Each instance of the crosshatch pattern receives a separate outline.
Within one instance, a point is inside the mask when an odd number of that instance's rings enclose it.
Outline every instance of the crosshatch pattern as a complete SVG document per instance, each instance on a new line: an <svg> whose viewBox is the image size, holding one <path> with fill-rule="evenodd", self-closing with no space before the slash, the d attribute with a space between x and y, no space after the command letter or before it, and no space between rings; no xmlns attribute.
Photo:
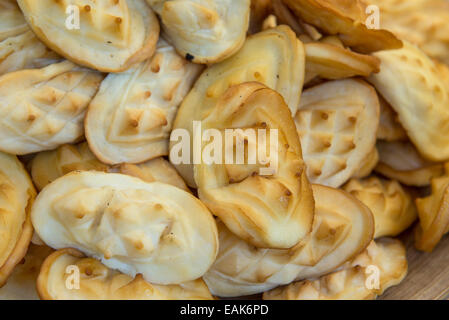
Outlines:
<svg viewBox="0 0 449 320"><path fill-rule="evenodd" d="M0 97L1 111L0 131L4 135L0 145L1 150L15 154L25 154L52 149L61 144L73 142L83 135L83 121L86 109L96 92L103 77L101 74L88 70L81 69L71 62L66 61L61 63L52 65L42 69L25 70L17 73L10 73L0 81Z"/></svg>
<svg viewBox="0 0 449 320"><path fill-rule="evenodd" d="M334 187L338 187L348 180L362 164L363 160L367 157L374 147L379 118L379 104L369 85L355 80L340 81L330 82L322 88L306 90L295 118L296 124L301 141L304 159L307 165L308 178L314 183L322 184ZM320 95L326 91L326 96Z"/></svg>
<svg viewBox="0 0 449 320"><path fill-rule="evenodd" d="M97 95L90 105L86 119L86 135L90 147L99 159L108 164L133 163L138 163L161 156L168 155L168 142L174 118L180 104L190 89L203 67L189 62L177 54L172 46L161 39L153 57L123 73L117 74L110 74L103 82Z"/></svg>

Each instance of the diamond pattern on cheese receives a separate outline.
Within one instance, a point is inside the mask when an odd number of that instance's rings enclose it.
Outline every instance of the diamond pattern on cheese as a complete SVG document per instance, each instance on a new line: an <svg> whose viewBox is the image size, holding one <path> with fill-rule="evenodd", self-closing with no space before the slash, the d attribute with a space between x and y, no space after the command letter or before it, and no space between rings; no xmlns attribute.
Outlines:
<svg viewBox="0 0 449 320"><path fill-rule="evenodd" d="M311 88L304 91L301 99L301 103L295 117L295 121L300 138L303 151L303 156L306 163L308 176L311 182L335 187L339 187L352 177L372 151L375 145L379 121L379 101L375 91L370 85L360 80L348 79L329 82Z"/></svg>
<svg viewBox="0 0 449 320"><path fill-rule="evenodd" d="M109 74L103 82L98 93L89 107L85 122L86 128L86 137L93 153L103 162L109 164L132 163L140 163L161 156L168 155L168 147L170 134L175 115L181 102L192 86L201 70L200 66L190 63L178 55L171 46L161 39L154 57L135 66L124 73L114 74Z"/></svg>
<svg viewBox="0 0 449 320"><path fill-rule="evenodd" d="M408 136L421 154L430 161L444 161L449 160L449 107L449 67L433 60L417 47L409 43L405 43L403 48L398 50L382 51L374 54L381 60L381 72L370 76L369 80L397 113L399 121L406 131Z"/></svg>
<svg viewBox="0 0 449 320"><path fill-rule="evenodd" d="M156 284L179 284L199 278L209 269L215 259L218 248L218 242L216 224L211 214L199 200L190 194L176 187L159 182L147 183L137 178L121 174L86 171L75 171L56 180L43 189L36 199L31 215L34 228L38 235L46 244L55 249L74 248L79 250L91 257L98 259L109 268L116 269L132 277L141 274L146 281Z"/></svg>
<svg viewBox="0 0 449 320"><path fill-rule="evenodd" d="M365 249L372 240L374 232L374 223L372 215L369 209L359 201L349 194L343 191L319 185L312 185L316 203L316 209L313 229L308 238L300 244L288 250L281 250L257 248L232 234L222 223L218 223L220 246L218 257L213 266L204 277L205 281L213 294L221 297L236 297L260 293L296 281L319 277L332 271L344 264Z"/></svg>
<svg viewBox="0 0 449 320"><path fill-rule="evenodd" d="M208 116L202 122L203 130L217 130L222 138L222 157L210 165L204 160L194 168L199 197L226 225L233 232L250 243L258 247L283 249L290 248L303 240L311 230L314 213L314 203L311 188L306 175L306 169L301 153L301 147L294 122L287 106L280 95L276 92L259 83L251 82L232 87L226 92ZM239 150L239 144L245 145L245 150L242 149L240 163L226 161L227 150ZM231 145L226 143L226 130L231 128L242 131L230 131L239 135ZM200 151L204 158L208 153L208 144L204 140ZM237 159L240 155L232 151L232 156ZM269 153L269 160L260 155ZM254 163L250 159L251 155L255 157ZM265 145L262 140L266 139Z"/></svg>
<svg viewBox="0 0 449 320"><path fill-rule="evenodd" d="M86 171L93 170L106 172L110 170L109 166L102 163L92 154L86 142L75 145L69 145L69 144L61 146L55 150L38 153L32 160L30 164L32 179L38 190L42 190L44 187L58 178L73 171L80 170Z"/></svg>
<svg viewBox="0 0 449 320"><path fill-rule="evenodd" d="M90 70L82 69L70 62L66 61L40 69L24 70L9 73L0 77L0 150L13 154L21 155L36 152L53 149L63 144L74 142L84 135L83 121L86 109L91 100L96 93L103 78L101 74Z"/></svg>
<svg viewBox="0 0 449 320"><path fill-rule="evenodd" d="M375 238L387 236L395 237L407 229L417 219L417 211L411 196L396 180L385 180L374 176L366 179L352 179L342 188L353 195L367 206L373 214L375 221Z"/></svg>
<svg viewBox="0 0 449 320"><path fill-rule="evenodd" d="M32 0L19 0L18 3L23 12L28 23L40 40L56 52L68 59L85 66L105 72L117 72L127 70L132 64L140 62L152 56L154 52L159 35L159 24L156 16L144 0L42 0L38 1Z"/></svg>

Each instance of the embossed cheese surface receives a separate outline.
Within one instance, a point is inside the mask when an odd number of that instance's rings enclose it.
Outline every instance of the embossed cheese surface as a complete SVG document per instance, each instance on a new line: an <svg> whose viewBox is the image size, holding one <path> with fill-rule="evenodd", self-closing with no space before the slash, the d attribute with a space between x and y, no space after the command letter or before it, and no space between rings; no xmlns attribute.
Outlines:
<svg viewBox="0 0 449 320"><path fill-rule="evenodd" d="M449 67L433 60L417 47L409 43L405 43L403 48L398 50L382 51L375 54L381 61L381 71L377 74L372 75L369 79L380 93L398 114L399 120L406 131L408 136L423 156L429 160L438 161L444 161L449 159L449 107Z"/></svg>
<svg viewBox="0 0 449 320"><path fill-rule="evenodd" d="M154 52L159 35L159 24L156 16L144 0L98 0L94 1L86 0L62 0L58 1L50 0L19 0L18 2L29 24L37 36L49 47L63 56L79 64L105 72L119 72L127 69L134 63L140 62L150 57Z"/></svg>
<svg viewBox="0 0 449 320"><path fill-rule="evenodd" d="M395 180L387 180L381 179L375 176L365 179L352 179L342 188L346 191L350 193L367 205L373 214L375 222L375 238L390 236L397 236L408 228L417 219L417 211L410 194Z"/></svg>
<svg viewBox="0 0 449 320"><path fill-rule="evenodd" d="M337 188L346 182L361 166L363 162L369 155L375 146L380 113L379 101L375 89L364 81L352 79L328 82L308 89L303 92L298 112L295 116L295 121L302 145L304 159L307 165L308 177L312 183L322 184Z"/></svg>
<svg viewBox="0 0 449 320"><path fill-rule="evenodd" d="M250 0L146 0L157 13L160 17L163 29L180 54L186 57L197 63L203 63L207 64L220 62L236 53L242 46L245 40L249 24L250 8Z"/></svg>
<svg viewBox="0 0 449 320"><path fill-rule="evenodd" d="M146 282L139 274L135 279L129 276L108 268L99 261L95 259L85 257L78 251L71 249L64 249L56 252L47 258L41 269L37 283L37 288L41 298L47 300L211 300L213 299L206 285L202 279L191 281L178 285L156 285ZM73 290L69 289L66 285L70 275L66 273L67 268L73 268L77 267L80 273L79 289Z"/></svg>
<svg viewBox="0 0 449 320"><path fill-rule="evenodd" d="M246 82L255 81L260 82L281 94L291 111L296 112L304 79L305 57L303 44L297 38L293 31L288 26L279 26L279 27L256 34L248 38L243 47L236 55L220 63L213 65L204 71L182 103L174 123L174 129L188 129L193 137L193 121L202 121L215 105L218 100L229 87ZM178 165L177 168L190 187L196 186L193 177L193 165Z"/></svg>
<svg viewBox="0 0 449 320"><path fill-rule="evenodd" d="M38 190L42 190L45 186L60 177L70 172L77 170L87 171L91 170L107 172L110 168L109 166L102 163L93 155L89 148L87 143L85 142L75 145L66 144L54 150L38 153L32 160L30 164L30 170L33 181Z"/></svg>
<svg viewBox="0 0 449 320"><path fill-rule="evenodd" d="M307 178L299 140L291 113L280 95L276 92L259 83L251 82L232 87L223 96L202 124L204 130L217 130L223 137L227 128L241 129L243 133L236 138L237 142L232 145L226 145L224 149L237 149L246 142L248 159L257 146L259 155L254 164L243 158L242 164L227 164L225 160L226 155L219 159L218 163L195 165L195 180L198 186L198 196L226 225L234 233L257 247L283 249L290 248L302 241L311 231L314 215L314 202L311 187ZM268 165L260 156L262 152L268 152L267 146L262 143L263 136L259 131L253 135L247 133L253 128L264 128L269 133L266 138L270 145L270 159ZM203 143L202 154L207 154L208 144Z"/></svg>
<svg viewBox="0 0 449 320"><path fill-rule="evenodd" d="M212 267L204 277L207 284L213 294L222 297L236 297L260 293L298 280L314 278L328 273L336 269L349 260L353 258L367 247L373 238L374 228L374 223L372 215L369 209L359 201L346 192L314 184L313 189L316 202L316 212L313 229L309 237L300 244L288 250L280 250L256 248L232 234L223 224L219 223L220 250L217 259Z"/></svg>
<svg viewBox="0 0 449 320"><path fill-rule="evenodd" d="M218 248L217 229L213 217L204 205L190 194L176 187L160 183L146 183L139 179L120 174L93 172L73 172L55 181L43 189L36 200L32 210L32 220L35 230L44 242L55 249L75 248L92 257L99 259L107 266L120 271L133 277L137 274L142 274L145 280L157 284L177 284L199 278L207 271L215 259Z"/></svg>
<svg viewBox="0 0 449 320"><path fill-rule="evenodd" d="M56 148L60 145L74 142L84 134L83 120L85 115L86 108L97 91L103 76L99 73L78 67L69 61L64 61L41 69L23 70L9 73L0 77L0 150L13 154L22 155Z"/></svg>
<svg viewBox="0 0 449 320"><path fill-rule="evenodd" d="M128 163L140 163L144 161L168 154L169 137L176 112L183 99L190 89L202 69L201 66L188 62L177 54L172 46L163 40L160 40L156 53L152 58L136 66L123 73L115 74L109 74L103 82L98 93L89 107L85 123L86 127L86 135L90 148L99 159L105 163L111 164Z"/></svg>
<svg viewBox="0 0 449 320"><path fill-rule="evenodd" d="M358 256L351 262L345 265L342 270L338 270L315 280L309 280L293 283L285 287L281 287L264 293L263 300L372 300L384 292L390 287L398 284L404 279L407 274L408 266L406 254L406 249L400 241L395 239L384 238L370 244L366 250ZM368 286L371 280L372 270L379 270L379 277L377 286Z"/></svg>
<svg viewBox="0 0 449 320"><path fill-rule="evenodd" d="M282 0L295 14L299 19L316 27L331 35L338 35L346 46L352 47L356 51L364 53L368 53L380 50L396 49L402 47L402 42L398 39L389 31L377 28L371 28L366 24L370 21L368 15L369 11L365 2L361 0Z"/></svg>
<svg viewBox="0 0 449 320"><path fill-rule="evenodd" d="M58 178L73 171L88 171L93 170L97 171L121 173L139 178L144 181L149 182L157 181L173 185L186 191L191 192L185 183L171 163L161 157L139 164L130 164L126 163L119 166L111 166L101 163L90 150L87 143L84 142L76 145L64 145L52 151L41 152L34 157L29 165L30 170L33 181L38 190L42 190L44 187Z"/></svg>

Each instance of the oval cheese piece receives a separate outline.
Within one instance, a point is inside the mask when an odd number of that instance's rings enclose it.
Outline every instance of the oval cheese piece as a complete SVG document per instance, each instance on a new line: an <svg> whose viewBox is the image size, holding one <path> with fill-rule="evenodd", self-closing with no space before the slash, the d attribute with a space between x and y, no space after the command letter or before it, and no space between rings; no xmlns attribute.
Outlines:
<svg viewBox="0 0 449 320"><path fill-rule="evenodd" d="M449 68L445 65L441 64L427 56L421 49L409 43L405 43L403 49L377 52L373 54L381 60L381 71L370 76L369 80L397 113L399 121L406 131L408 136L423 157L432 161L449 161L449 107Z"/></svg>
<svg viewBox="0 0 449 320"><path fill-rule="evenodd" d="M161 156L168 155L169 138L175 116L179 106L190 89L202 69L201 66L189 62L177 54L172 46L160 39L155 55L151 58L122 73L109 74L102 83L98 93L89 106L85 122L86 135L91 151L103 162L109 164L132 163L140 163Z"/></svg>
<svg viewBox="0 0 449 320"><path fill-rule="evenodd" d="M23 70L9 73L0 77L0 150L13 154L20 155L54 149L63 144L75 142L83 136L84 132L83 122L86 110L88 105L96 93L103 78L102 74L87 69L83 69L68 61L64 61L39 69Z"/></svg>
<svg viewBox="0 0 449 320"><path fill-rule="evenodd" d="M35 33L47 46L68 59L85 66L104 72L119 72L128 69L131 65L145 60L153 55L159 35L159 24L156 16L144 0L98 0L94 1L80 0L43 0L39 1L31 0L19 0L18 3L24 14L27 21Z"/></svg>
<svg viewBox="0 0 449 320"><path fill-rule="evenodd" d="M175 46L180 54L190 60L196 63L210 64L222 61L236 53L242 46L245 40L249 24L250 8L250 0L146 0L150 5L158 14L162 22L163 29L168 38Z"/></svg>
<svg viewBox="0 0 449 320"><path fill-rule="evenodd" d="M316 211L313 229L308 238L303 241L298 245L288 250L269 249L257 248L232 234L223 224L219 223L220 250L217 259L212 267L206 274L204 278L213 294L221 297L236 297L261 293L281 285L285 285L300 280L319 277L333 271L352 259L366 248L373 239L374 229L374 221L370 210L362 203L349 194L343 191L319 185L312 185L316 203Z"/></svg>
<svg viewBox="0 0 449 320"><path fill-rule="evenodd" d="M110 170L110 167L100 162L91 152L86 142L75 145L64 145L54 150L38 153L31 161L30 166L32 179L38 190L42 190L47 185L62 176L73 171L79 170L86 171L93 170L106 172Z"/></svg>
<svg viewBox="0 0 449 320"><path fill-rule="evenodd" d="M374 88L365 82L357 79L345 79L332 81L308 89L303 92L299 109L295 116L295 120L302 146L304 159L307 165L307 171L310 182L338 188L351 178L363 165L365 159L369 157L375 146L380 114L380 109L378 97Z"/></svg>
<svg viewBox="0 0 449 320"><path fill-rule="evenodd" d="M263 300L373 300L379 295L383 294L387 289L402 282L407 274L408 266L406 255L406 249L400 241L395 239L384 238L375 242L373 241L364 252L355 258L352 262L347 264L342 270L338 270L315 280L309 280L298 282L266 292L263 296ZM379 279L377 283L372 281L374 272L373 270L378 270ZM366 285L369 283L374 283L372 287Z"/></svg>
<svg viewBox="0 0 449 320"><path fill-rule="evenodd" d="M71 173L56 180L41 191L32 210L32 221L37 233L46 244L56 249L75 248L92 257L99 259L107 266L134 277L138 274L142 274L145 280L157 284L177 284L199 278L207 271L215 259L218 248L216 224L211 214L201 202L190 194L176 187L158 182L147 183L137 178L119 174L85 171Z"/></svg>
<svg viewBox="0 0 449 320"><path fill-rule="evenodd" d="M81 252L73 249L64 249L54 253L45 260L37 281L37 288L41 299L48 300L209 300L213 299L204 281L200 279L177 285L155 285L145 281L141 275L134 278L108 268L99 261L95 259L85 257ZM71 275L79 276L79 283L75 284L71 282Z"/></svg>
<svg viewBox="0 0 449 320"><path fill-rule="evenodd" d="M317 27L324 32L331 35L338 35L346 46L348 46L359 52L366 53L382 50L396 49L402 47L402 42L398 39L390 32L386 30L380 29L372 22L372 17L368 16L369 9L364 1L360 0L282 0L293 12L297 17L305 22Z"/></svg>

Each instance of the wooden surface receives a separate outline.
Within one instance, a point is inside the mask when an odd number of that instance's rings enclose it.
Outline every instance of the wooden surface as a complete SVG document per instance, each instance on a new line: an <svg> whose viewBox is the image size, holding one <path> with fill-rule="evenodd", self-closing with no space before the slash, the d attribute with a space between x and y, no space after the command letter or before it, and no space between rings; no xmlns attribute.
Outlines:
<svg viewBox="0 0 449 320"><path fill-rule="evenodd" d="M407 246L407 254L409 266L408 275L401 284L386 291L379 299L384 300L449 300L449 236L444 237L432 253L425 253L417 251L413 246L413 234L409 231L401 238Z"/></svg>

